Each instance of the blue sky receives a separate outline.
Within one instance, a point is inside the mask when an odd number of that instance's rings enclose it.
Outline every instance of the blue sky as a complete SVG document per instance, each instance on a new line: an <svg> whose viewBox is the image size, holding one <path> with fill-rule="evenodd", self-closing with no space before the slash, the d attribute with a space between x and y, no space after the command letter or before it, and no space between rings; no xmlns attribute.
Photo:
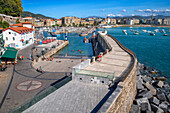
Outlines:
<svg viewBox="0 0 170 113"><path fill-rule="evenodd" d="M161 14L164 15L169 15L170 17L170 1L168 0L21 0L23 4L24 11L29 11L37 14L41 14L52 17L56 18L60 18L66 16L75 16L80 17L95 16L99 16L103 17L110 16L114 17L117 16L126 16L137 15L141 15L145 16L150 15L153 13L155 15Z"/></svg>

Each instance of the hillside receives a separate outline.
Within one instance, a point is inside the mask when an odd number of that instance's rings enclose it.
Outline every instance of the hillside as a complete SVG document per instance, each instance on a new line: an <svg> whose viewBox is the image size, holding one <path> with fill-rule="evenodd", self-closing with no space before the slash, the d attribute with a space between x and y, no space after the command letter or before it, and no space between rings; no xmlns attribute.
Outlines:
<svg viewBox="0 0 170 113"><path fill-rule="evenodd" d="M48 17L41 14L35 14L28 11L24 11L21 15L21 17L24 17L22 18L27 17L31 17L29 16L39 19L37 18L50 19L54 19L52 17Z"/></svg>

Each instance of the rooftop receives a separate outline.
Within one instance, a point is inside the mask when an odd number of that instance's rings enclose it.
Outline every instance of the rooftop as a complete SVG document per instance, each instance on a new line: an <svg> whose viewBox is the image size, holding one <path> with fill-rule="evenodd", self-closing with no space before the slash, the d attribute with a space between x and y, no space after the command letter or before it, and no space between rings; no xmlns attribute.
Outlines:
<svg viewBox="0 0 170 113"><path fill-rule="evenodd" d="M9 29L14 31L20 34L23 33L30 32L34 30L32 28L22 27L10 27L3 30L4 31L5 31Z"/></svg>

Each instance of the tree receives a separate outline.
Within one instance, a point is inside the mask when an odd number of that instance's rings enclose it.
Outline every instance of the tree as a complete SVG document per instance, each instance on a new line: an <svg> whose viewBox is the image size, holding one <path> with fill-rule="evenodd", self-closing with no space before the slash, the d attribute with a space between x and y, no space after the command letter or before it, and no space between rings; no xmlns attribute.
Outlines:
<svg viewBox="0 0 170 113"><path fill-rule="evenodd" d="M54 25L58 27L59 25L58 24Z"/></svg>
<svg viewBox="0 0 170 113"><path fill-rule="evenodd" d="M2 22L2 27L4 28L8 28L9 27L9 23L5 21Z"/></svg>
<svg viewBox="0 0 170 113"><path fill-rule="evenodd" d="M16 20L16 24L20 23L19 18Z"/></svg>
<svg viewBox="0 0 170 113"><path fill-rule="evenodd" d="M91 25L87 23L86 26L87 26Z"/></svg>
<svg viewBox="0 0 170 113"><path fill-rule="evenodd" d="M62 26L64 27L68 26L67 25L63 23Z"/></svg>

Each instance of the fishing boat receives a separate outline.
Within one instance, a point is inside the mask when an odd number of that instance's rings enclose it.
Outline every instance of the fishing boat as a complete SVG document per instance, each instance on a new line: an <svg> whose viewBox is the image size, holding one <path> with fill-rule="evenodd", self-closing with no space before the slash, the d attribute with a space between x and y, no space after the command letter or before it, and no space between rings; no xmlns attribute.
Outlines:
<svg viewBox="0 0 170 113"><path fill-rule="evenodd" d="M147 30L142 30L143 32L147 32Z"/></svg>
<svg viewBox="0 0 170 113"><path fill-rule="evenodd" d="M140 32L135 32L134 35L138 35L139 33Z"/></svg>
<svg viewBox="0 0 170 113"><path fill-rule="evenodd" d="M159 29L156 29L153 31L158 32L159 32Z"/></svg>
<svg viewBox="0 0 170 113"><path fill-rule="evenodd" d="M152 31L147 31L147 33L152 33Z"/></svg>
<svg viewBox="0 0 170 113"><path fill-rule="evenodd" d="M153 32L149 34L152 36L155 36L155 33Z"/></svg>
<svg viewBox="0 0 170 113"><path fill-rule="evenodd" d="M168 34L163 34L163 36L168 36Z"/></svg>
<svg viewBox="0 0 170 113"><path fill-rule="evenodd" d="M163 29L159 32L164 33L165 33L165 30Z"/></svg>
<svg viewBox="0 0 170 113"><path fill-rule="evenodd" d="M126 35L127 35L127 31L126 30L122 30L122 32Z"/></svg>
<svg viewBox="0 0 170 113"><path fill-rule="evenodd" d="M170 28L169 30L166 31L169 32L170 32Z"/></svg>
<svg viewBox="0 0 170 113"><path fill-rule="evenodd" d="M88 39L85 37L83 41L85 43L89 43L89 39Z"/></svg>

